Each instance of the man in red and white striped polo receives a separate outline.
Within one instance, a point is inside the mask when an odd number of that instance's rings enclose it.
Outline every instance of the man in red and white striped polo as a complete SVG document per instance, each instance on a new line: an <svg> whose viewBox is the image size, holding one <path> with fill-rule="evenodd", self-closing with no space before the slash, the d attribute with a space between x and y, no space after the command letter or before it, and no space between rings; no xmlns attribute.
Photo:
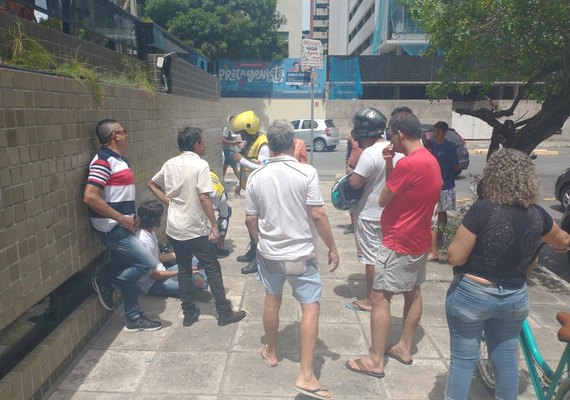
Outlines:
<svg viewBox="0 0 570 400"><path fill-rule="evenodd" d="M134 176L128 161L124 156L128 145L128 137L127 132L118 121L106 119L99 122L96 127L96 134L102 146L90 164L88 177L84 194L84 202L88 206L91 224L104 245L111 251L114 260L113 265L105 265L97 271L92 280L93 286L99 297L101 304L108 310L114 309L113 292L115 288L121 289L123 299L126 321L124 330L129 332L158 330L162 327L160 322L150 320L143 315L138 304L138 292L136 282L142 277L153 271L157 263L154 257L142 244L134 234L138 227L138 223L135 213L135 187Z"/></svg>

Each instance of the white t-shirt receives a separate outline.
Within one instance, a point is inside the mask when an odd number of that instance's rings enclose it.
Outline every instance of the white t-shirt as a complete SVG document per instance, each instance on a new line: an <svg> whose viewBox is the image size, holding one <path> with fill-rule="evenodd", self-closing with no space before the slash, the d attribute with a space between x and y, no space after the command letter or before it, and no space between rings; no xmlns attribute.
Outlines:
<svg viewBox="0 0 570 400"><path fill-rule="evenodd" d="M315 256L315 249L318 238L316 231L308 213L309 206L322 206L324 202L319 187L319 181L316 169L310 165L300 163L294 158L290 156L271 157L266 166L252 172L248 180L245 201L245 215L258 215L259 241L257 248L258 253L265 258L273 260L295 260L305 257L310 258Z"/></svg>
<svg viewBox="0 0 570 400"><path fill-rule="evenodd" d="M207 216L201 206L199 199L199 193L210 193L214 191L208 163L200 158L195 152L185 151L178 156L167 161L160 170L152 179L157 184L164 190L166 197L170 199L167 218L166 233L169 237L180 241L193 239L202 236L207 236L209 233Z"/></svg>
<svg viewBox="0 0 570 400"><path fill-rule="evenodd" d="M160 248L159 250L158 240L154 232L149 232L144 229L140 229L137 233L137 237L156 259L157 265L155 270L164 271L167 270L159 260ZM139 279L137 284L142 291L146 294L151 286L154 284L155 280L150 277L150 275L146 275Z"/></svg>
<svg viewBox="0 0 570 400"><path fill-rule="evenodd" d="M365 220L378 222L379 223L383 208L379 206L379 202L380 194L386 183L386 163L382 155L382 150L391 143L388 141L384 140L375 143L371 146L363 150L353 172L366 179L363 189L363 193L362 197L358 203L353 209L356 217ZM393 162L394 168L400 158L404 156L402 153L396 153Z"/></svg>
<svg viewBox="0 0 570 400"><path fill-rule="evenodd" d="M383 140L375 143L371 146L363 150L353 172L359 175L366 179L363 188L363 194L359 202L353 210L356 217L365 220L374 221L379 222L383 208L379 206L379 197L386 181L386 163L382 155L382 150L391 142Z"/></svg>
<svg viewBox="0 0 570 400"><path fill-rule="evenodd" d="M240 136L235 134L234 133L229 126L225 126L227 127L224 127L222 132L223 138L229 141L235 141L235 139ZM222 143L222 148L226 150L236 150L237 152L237 146L235 145Z"/></svg>

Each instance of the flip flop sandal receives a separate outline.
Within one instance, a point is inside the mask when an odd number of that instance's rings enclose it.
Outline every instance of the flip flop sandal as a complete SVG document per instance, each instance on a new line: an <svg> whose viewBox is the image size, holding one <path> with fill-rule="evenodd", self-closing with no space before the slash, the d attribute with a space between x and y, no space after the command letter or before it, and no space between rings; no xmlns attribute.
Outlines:
<svg viewBox="0 0 570 400"><path fill-rule="evenodd" d="M295 387L295 388L297 392L316 399L324 400L328 400L333 399L332 395L328 390L324 388L310 389L305 389L298 386ZM319 395L318 392L325 392L329 394L329 396L327 396Z"/></svg>
<svg viewBox="0 0 570 400"><path fill-rule="evenodd" d="M260 355L263 360L268 367L275 367L279 364L277 363L270 363L266 357L264 355L264 351L267 347L267 345L264 345L264 346L258 349L257 351Z"/></svg>
<svg viewBox="0 0 570 400"><path fill-rule="evenodd" d="M354 360L358 368L355 368L351 366L349 361L346 361L345 365L347 369L348 369L353 372L370 376L377 378L382 378L386 375L385 374L384 372L377 372L366 370L360 358Z"/></svg>
<svg viewBox="0 0 570 400"><path fill-rule="evenodd" d="M371 310L366 309L358 305L359 304L354 301L352 302L348 303L345 303L345 307L351 310L355 311L370 312Z"/></svg>

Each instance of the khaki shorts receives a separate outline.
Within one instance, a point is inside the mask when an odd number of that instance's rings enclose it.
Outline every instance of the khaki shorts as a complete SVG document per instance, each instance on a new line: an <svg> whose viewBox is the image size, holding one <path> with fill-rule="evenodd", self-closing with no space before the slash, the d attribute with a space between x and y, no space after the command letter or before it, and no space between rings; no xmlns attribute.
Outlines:
<svg viewBox="0 0 570 400"><path fill-rule="evenodd" d="M355 234L357 254L359 262L368 265L374 265L376 258L382 239L382 235L379 221L373 221L358 219L357 218L355 226Z"/></svg>
<svg viewBox="0 0 570 400"><path fill-rule="evenodd" d="M398 254L393 250L386 247L382 244L378 252L375 265L375 271L373 287L376 290L398 293L408 292L419 286L425 281L426 275L427 253L419 255Z"/></svg>

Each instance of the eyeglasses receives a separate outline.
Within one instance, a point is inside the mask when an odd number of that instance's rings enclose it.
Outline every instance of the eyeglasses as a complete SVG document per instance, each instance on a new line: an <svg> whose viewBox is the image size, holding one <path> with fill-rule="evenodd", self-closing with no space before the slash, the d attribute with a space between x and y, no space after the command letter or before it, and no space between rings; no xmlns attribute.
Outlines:
<svg viewBox="0 0 570 400"><path fill-rule="evenodd" d="M125 129L117 131L112 131L111 134L120 133L125 134L123 135L128 136L127 130Z"/></svg>

